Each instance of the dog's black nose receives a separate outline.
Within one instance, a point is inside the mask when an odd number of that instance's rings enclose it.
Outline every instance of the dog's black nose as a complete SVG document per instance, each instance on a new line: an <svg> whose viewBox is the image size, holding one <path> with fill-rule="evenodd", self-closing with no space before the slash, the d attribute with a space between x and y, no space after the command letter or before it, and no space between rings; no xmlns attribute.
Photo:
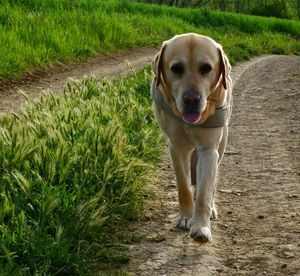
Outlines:
<svg viewBox="0 0 300 276"><path fill-rule="evenodd" d="M200 95L198 93L192 92L187 92L183 94L182 98L186 108L198 109L200 107L201 99Z"/></svg>

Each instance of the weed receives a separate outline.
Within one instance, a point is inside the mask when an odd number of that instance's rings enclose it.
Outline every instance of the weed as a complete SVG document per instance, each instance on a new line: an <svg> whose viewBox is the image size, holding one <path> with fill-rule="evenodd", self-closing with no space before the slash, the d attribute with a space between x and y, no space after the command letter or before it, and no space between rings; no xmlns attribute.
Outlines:
<svg viewBox="0 0 300 276"><path fill-rule="evenodd" d="M82 274L97 266L104 264L116 265L127 260L125 256L116 250L121 236L113 233L123 230L121 226L124 222L138 218L146 190L145 183L152 181L155 168L163 150L162 136L152 117L148 87L150 76L149 70L144 70L135 76L113 82L103 79L98 84L93 77L86 78L82 82L72 81L67 84L62 97L48 92L36 103L27 102L19 113L0 117L0 228L1 246L0 273L51 274Z"/></svg>

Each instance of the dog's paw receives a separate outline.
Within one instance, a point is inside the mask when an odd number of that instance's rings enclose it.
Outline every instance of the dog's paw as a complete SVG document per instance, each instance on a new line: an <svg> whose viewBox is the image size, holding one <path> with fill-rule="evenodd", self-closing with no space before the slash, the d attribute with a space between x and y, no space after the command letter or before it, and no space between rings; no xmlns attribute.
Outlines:
<svg viewBox="0 0 300 276"><path fill-rule="evenodd" d="M194 239L195 241L203 243L207 242L212 240L212 235L210 230L209 227L201 227L198 225L192 225L190 229L190 237Z"/></svg>
<svg viewBox="0 0 300 276"><path fill-rule="evenodd" d="M212 220L216 220L218 217L218 213L216 207L217 206L214 206L211 211L211 214L210 219Z"/></svg>
<svg viewBox="0 0 300 276"><path fill-rule="evenodd" d="M177 219L176 226L176 227L184 230L189 230L190 228L190 218L188 217L180 217Z"/></svg>

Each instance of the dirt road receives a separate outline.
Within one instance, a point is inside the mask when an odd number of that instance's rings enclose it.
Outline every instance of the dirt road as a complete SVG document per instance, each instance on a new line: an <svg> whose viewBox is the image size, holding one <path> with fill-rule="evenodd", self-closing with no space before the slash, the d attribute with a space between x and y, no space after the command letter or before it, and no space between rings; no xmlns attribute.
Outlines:
<svg viewBox="0 0 300 276"><path fill-rule="evenodd" d="M0 85L0 114L20 107L25 98L19 93L16 91L20 90L26 93L29 98L34 99L38 97L43 90L51 89L53 91L58 91L62 89L67 79L80 79L86 75L93 75L97 77L108 76L114 78L127 74L132 69L137 70L147 63L149 64L157 50L148 48L141 48L134 51L125 51L112 55L101 55L83 62L78 63L57 64L48 68L44 71L36 72L32 74L27 74L25 77L18 81Z"/></svg>
<svg viewBox="0 0 300 276"><path fill-rule="evenodd" d="M129 250L132 260L124 270L136 275L204 275L300 275L300 123L300 57L284 56L268 56L257 58L233 67L232 77L235 83L234 94L234 107L230 129L229 142L225 156L219 168L218 185L218 205L219 217L217 221L212 222L213 242L201 245L188 237L188 233L174 228L178 210L176 186L172 169L168 164L168 155L161 166L159 179L153 187L157 194L155 198L150 200L147 206L145 220L129 225L136 235L146 235L144 241L130 245ZM83 63L75 67L69 66L38 77L25 79L1 91L0 112L19 107L22 97L16 94L16 86L34 98L38 96L43 89L51 88L55 90L59 90L68 77L79 78L85 74L106 74L117 76L128 71L127 60L138 68L153 57L155 50L144 49L131 54L120 55L114 58L97 58L87 63Z"/></svg>
<svg viewBox="0 0 300 276"><path fill-rule="evenodd" d="M225 156L220 167L218 179L218 197L217 201L219 216L217 221L212 222L213 242L205 244L199 244L188 237L188 232L175 229L174 225L178 210L176 187L173 172L166 162L161 166L161 177L154 188L157 193L156 200L149 202L146 221L141 222L137 227L137 233L147 235L148 242L131 245L130 250L133 259L127 270L136 275L254 275L300 275L300 128L300 57L271 56L256 59L233 68L232 76L235 82L234 95L234 107L230 129L229 142Z"/></svg>

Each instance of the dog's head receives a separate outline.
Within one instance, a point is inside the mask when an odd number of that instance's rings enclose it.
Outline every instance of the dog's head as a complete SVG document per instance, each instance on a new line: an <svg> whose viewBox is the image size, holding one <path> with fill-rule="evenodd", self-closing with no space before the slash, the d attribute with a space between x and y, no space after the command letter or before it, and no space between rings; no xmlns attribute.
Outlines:
<svg viewBox="0 0 300 276"><path fill-rule="evenodd" d="M220 44L208 37L192 33L175 36L176 37L164 42L159 52L155 57L153 63L153 67L156 77L156 86L161 88L168 103L170 104L175 103L177 109L176 113L181 115L185 122L195 124L199 122L209 102L217 102L222 92L228 88L228 78L231 66Z"/></svg>

